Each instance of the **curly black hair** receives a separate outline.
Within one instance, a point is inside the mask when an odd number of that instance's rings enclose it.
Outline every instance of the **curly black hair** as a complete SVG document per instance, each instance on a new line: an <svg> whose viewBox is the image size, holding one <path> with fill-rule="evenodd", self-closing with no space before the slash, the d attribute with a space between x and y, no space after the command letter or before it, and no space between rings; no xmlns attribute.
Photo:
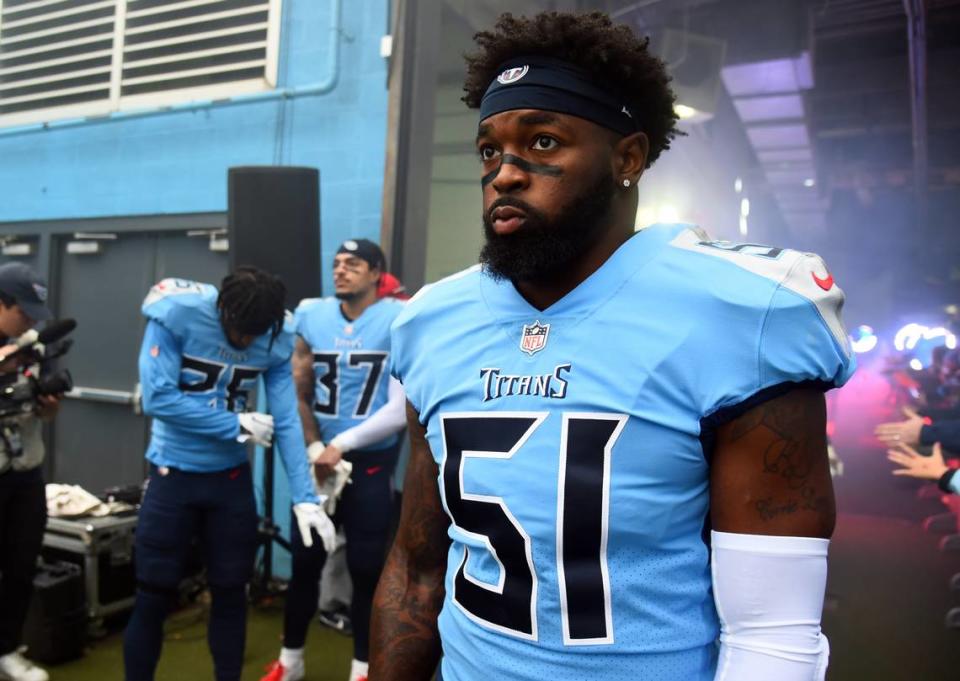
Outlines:
<svg viewBox="0 0 960 681"><path fill-rule="evenodd" d="M217 304L224 322L232 328L242 333L258 336L270 331L272 342L282 331L286 313L285 304L286 288L282 281L273 274L252 266L241 266L222 280Z"/></svg>
<svg viewBox="0 0 960 681"><path fill-rule="evenodd" d="M471 108L479 108L482 96L504 62L518 57L543 56L562 60L582 69L591 75L597 83L623 100L639 121L642 131L648 136L650 147L647 162L648 168L681 132L677 128L678 117L674 111L675 96L669 85L671 79L663 62L649 51L649 38L640 39L626 25L615 25L606 13L596 11L587 13L542 12L530 18L504 13L498 19L492 31L481 31L473 37L480 48L479 52L466 55L467 72L462 100Z"/></svg>

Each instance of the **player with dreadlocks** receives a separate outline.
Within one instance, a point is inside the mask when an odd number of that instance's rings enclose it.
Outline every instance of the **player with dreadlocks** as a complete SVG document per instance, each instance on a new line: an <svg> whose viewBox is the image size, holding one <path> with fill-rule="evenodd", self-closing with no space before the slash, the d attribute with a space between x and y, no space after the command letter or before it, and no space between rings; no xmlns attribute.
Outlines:
<svg viewBox="0 0 960 681"><path fill-rule="evenodd" d="M628 27L614 25L604 13L572 14L550 12L527 19L503 15L493 29L476 35L479 51L467 58L466 103L480 112L477 138L485 238L480 265L428 287L413 299L392 325L393 368L407 395L411 447L400 528L375 595L370 681L428 681L442 655L443 681L629 679L676 681L811 681L824 679L828 648L820 629L828 541L836 517L825 440L824 390L845 383L855 365L839 315L844 296L817 256L784 249L714 241L692 225L657 224L635 233L639 179L678 134L666 67Z"/></svg>
<svg viewBox="0 0 960 681"><path fill-rule="evenodd" d="M284 307L285 287L277 277L253 267L240 267L222 281L220 292L213 285L168 278L152 287L142 306L147 322L139 360L144 412L153 418L151 440L146 453L150 471L136 531L136 603L125 633L124 658L127 681L153 680L163 640L163 622L175 599L193 537L201 541L212 600L208 636L217 681L238 681L241 675L246 625L246 584L251 576L256 550L257 516L246 442L270 447L275 432L283 464L288 475L298 528L305 546L317 541L332 549L335 531L312 486L290 364L295 338ZM270 414L248 411L249 393L262 376Z"/></svg>

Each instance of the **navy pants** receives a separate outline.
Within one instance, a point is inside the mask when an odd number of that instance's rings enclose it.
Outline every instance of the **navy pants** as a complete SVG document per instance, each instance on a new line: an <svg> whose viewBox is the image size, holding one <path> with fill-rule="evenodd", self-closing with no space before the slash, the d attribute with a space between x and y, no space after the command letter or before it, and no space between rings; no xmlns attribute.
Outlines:
<svg viewBox="0 0 960 681"><path fill-rule="evenodd" d="M367 661L369 654L369 629L373 596L384 564L394 513L392 475L397 462L398 445L385 450L351 452L345 456L354 466L350 484L345 487L333 519L336 524L343 527L346 538L347 565L353 585L351 613L354 641L354 659ZM305 643L308 626L317 608L320 577L327 555L317 534L313 534L313 547L306 548L297 529L296 518L291 516L292 574L285 603L284 647L301 649Z"/></svg>
<svg viewBox="0 0 960 681"><path fill-rule="evenodd" d="M249 465L232 469L210 473L191 473L152 466L138 521L135 539L135 565L138 588L134 610L125 632L124 655L127 681L152 681L162 647L164 618L175 603L178 587L184 573L194 536L199 538L212 600L207 640L213 657L216 681L238 681L241 675L246 629L246 585L252 576L257 544L257 514Z"/></svg>
<svg viewBox="0 0 960 681"><path fill-rule="evenodd" d="M16 650L21 641L22 629L27 613L32 593L37 557L40 553L47 515L44 482L39 468L23 472L7 472L0 475L0 656Z"/></svg>

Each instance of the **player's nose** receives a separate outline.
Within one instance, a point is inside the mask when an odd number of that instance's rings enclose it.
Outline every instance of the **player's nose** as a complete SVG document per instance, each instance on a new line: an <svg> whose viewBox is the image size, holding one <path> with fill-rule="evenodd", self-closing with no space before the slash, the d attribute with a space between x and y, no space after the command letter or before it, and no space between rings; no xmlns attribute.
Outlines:
<svg viewBox="0 0 960 681"><path fill-rule="evenodd" d="M492 181L492 185L497 192L501 194L508 194L526 188L529 184L529 173L516 164L511 162L505 162L500 165L499 171Z"/></svg>

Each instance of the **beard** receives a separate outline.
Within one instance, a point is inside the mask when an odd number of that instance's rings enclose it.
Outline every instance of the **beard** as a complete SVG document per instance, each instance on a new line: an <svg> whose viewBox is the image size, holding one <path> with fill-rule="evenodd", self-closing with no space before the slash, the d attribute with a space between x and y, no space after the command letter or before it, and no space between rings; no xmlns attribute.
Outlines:
<svg viewBox="0 0 960 681"><path fill-rule="evenodd" d="M348 302L354 301L362 296L364 292L352 291L346 292L335 292L334 297L341 301Z"/></svg>
<svg viewBox="0 0 960 681"><path fill-rule="evenodd" d="M483 215L485 242L480 254L480 261L494 278L534 282L548 281L556 277L587 250L596 240L606 223L612 209L615 186L612 174L609 170L580 193L569 200L552 219L520 200L509 197L498 198ZM494 209L504 206L513 206L526 212L526 220L519 230L508 234L496 234L491 216Z"/></svg>

